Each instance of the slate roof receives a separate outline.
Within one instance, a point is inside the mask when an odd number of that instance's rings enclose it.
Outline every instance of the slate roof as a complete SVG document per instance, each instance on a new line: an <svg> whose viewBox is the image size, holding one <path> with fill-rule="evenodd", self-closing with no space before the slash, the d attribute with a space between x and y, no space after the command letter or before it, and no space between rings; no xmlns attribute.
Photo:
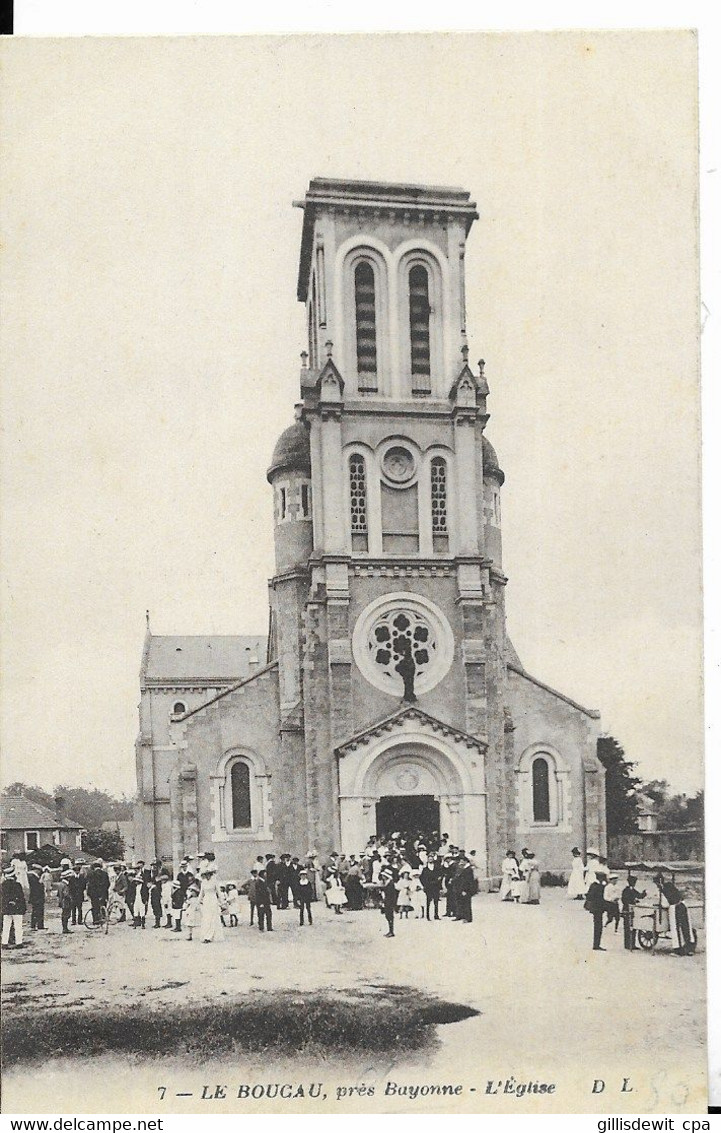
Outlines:
<svg viewBox="0 0 721 1133"><path fill-rule="evenodd" d="M56 814L47 808L23 796L4 796L1 801L1 824L3 830L35 830L46 829L77 830L83 829L80 825L66 818L60 823Z"/></svg>
<svg viewBox="0 0 721 1133"><path fill-rule="evenodd" d="M221 636L208 635L182 636L150 635L146 644L140 681L151 683L189 683L195 680L206 682L241 681L253 673L250 664L251 659L258 662L256 668L266 666L267 637L257 635Z"/></svg>

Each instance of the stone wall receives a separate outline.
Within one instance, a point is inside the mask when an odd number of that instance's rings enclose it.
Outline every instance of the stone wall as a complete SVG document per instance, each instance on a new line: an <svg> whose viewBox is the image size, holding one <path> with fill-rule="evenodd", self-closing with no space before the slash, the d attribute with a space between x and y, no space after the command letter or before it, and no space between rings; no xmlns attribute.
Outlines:
<svg viewBox="0 0 721 1133"><path fill-rule="evenodd" d="M668 830L650 831L610 836L608 842L609 861L617 868L627 862L659 862L704 861L704 836L701 828L694 826L684 828Z"/></svg>

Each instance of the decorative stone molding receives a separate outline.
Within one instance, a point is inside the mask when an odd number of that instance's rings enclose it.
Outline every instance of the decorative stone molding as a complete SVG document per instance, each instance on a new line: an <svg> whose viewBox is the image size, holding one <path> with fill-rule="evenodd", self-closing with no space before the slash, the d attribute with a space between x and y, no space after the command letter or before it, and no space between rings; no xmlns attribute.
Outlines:
<svg viewBox="0 0 721 1133"><path fill-rule="evenodd" d="M266 767L263 757L251 749L235 746L218 760L214 774L210 776L211 806L211 837L213 842L268 841L272 839L271 795L271 776ZM251 824L250 828L234 829L228 821L228 815L232 806L230 794L230 774L233 764L238 761L246 763L250 773L250 798Z"/></svg>
<svg viewBox="0 0 721 1133"><path fill-rule="evenodd" d="M516 796L519 832L528 833L544 830L561 833L570 833L572 829L572 812L570 782L570 770L563 756L553 745L544 742L540 742L528 746L521 755L516 768ZM533 814L533 791L532 768L534 762L537 757L544 758L548 765L549 805L550 821L535 821Z"/></svg>

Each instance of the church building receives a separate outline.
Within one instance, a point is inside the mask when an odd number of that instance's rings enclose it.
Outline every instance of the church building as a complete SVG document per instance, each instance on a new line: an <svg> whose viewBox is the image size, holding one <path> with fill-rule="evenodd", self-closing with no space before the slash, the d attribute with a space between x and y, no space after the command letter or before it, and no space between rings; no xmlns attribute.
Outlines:
<svg viewBox="0 0 721 1133"><path fill-rule="evenodd" d="M468 362L464 271L467 240L478 213L469 193L461 189L316 178L300 203L303 213L297 295L307 311L308 347L303 353L295 421L279 438L268 468L275 541L275 573L269 583L270 615L268 641L254 637L172 638L146 634L141 676L136 853L177 863L184 854L213 850L222 876L242 878L258 853L360 852L372 835L411 830L440 831L497 876L507 848L532 848L544 870L567 870L572 847L606 849L604 771L596 755L600 716L527 673L506 634L501 528L502 469L486 433L488 388L482 361L475 369Z"/></svg>

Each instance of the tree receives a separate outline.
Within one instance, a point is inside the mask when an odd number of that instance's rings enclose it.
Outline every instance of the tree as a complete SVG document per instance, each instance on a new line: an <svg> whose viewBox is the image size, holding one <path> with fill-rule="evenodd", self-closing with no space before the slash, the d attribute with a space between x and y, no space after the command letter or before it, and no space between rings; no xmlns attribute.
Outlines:
<svg viewBox="0 0 721 1133"><path fill-rule="evenodd" d="M96 858L101 858L106 861L115 861L123 859L124 851L124 841L119 831L115 830L106 830L97 828L84 831L82 835L82 851Z"/></svg>
<svg viewBox="0 0 721 1133"><path fill-rule="evenodd" d="M657 812L659 829L680 829L690 825L703 827L704 817L704 792L699 790L693 798L680 793L673 794L668 781L664 780L652 780L643 787L643 794L652 800Z"/></svg>
<svg viewBox="0 0 721 1133"><path fill-rule="evenodd" d="M67 819L87 829L101 828L104 822L112 820L123 821L132 818L133 801L125 797L118 798L102 790L58 785L51 794L34 785L28 785L21 782L14 782L5 790L4 795L22 795L54 812L56 796L62 798Z"/></svg>
<svg viewBox="0 0 721 1133"><path fill-rule="evenodd" d="M637 831L638 827L638 793L642 783L640 779L632 773L636 763L626 760L624 750L617 740L610 736L600 736L597 742L597 755L606 770L606 794L607 832L609 836Z"/></svg>

